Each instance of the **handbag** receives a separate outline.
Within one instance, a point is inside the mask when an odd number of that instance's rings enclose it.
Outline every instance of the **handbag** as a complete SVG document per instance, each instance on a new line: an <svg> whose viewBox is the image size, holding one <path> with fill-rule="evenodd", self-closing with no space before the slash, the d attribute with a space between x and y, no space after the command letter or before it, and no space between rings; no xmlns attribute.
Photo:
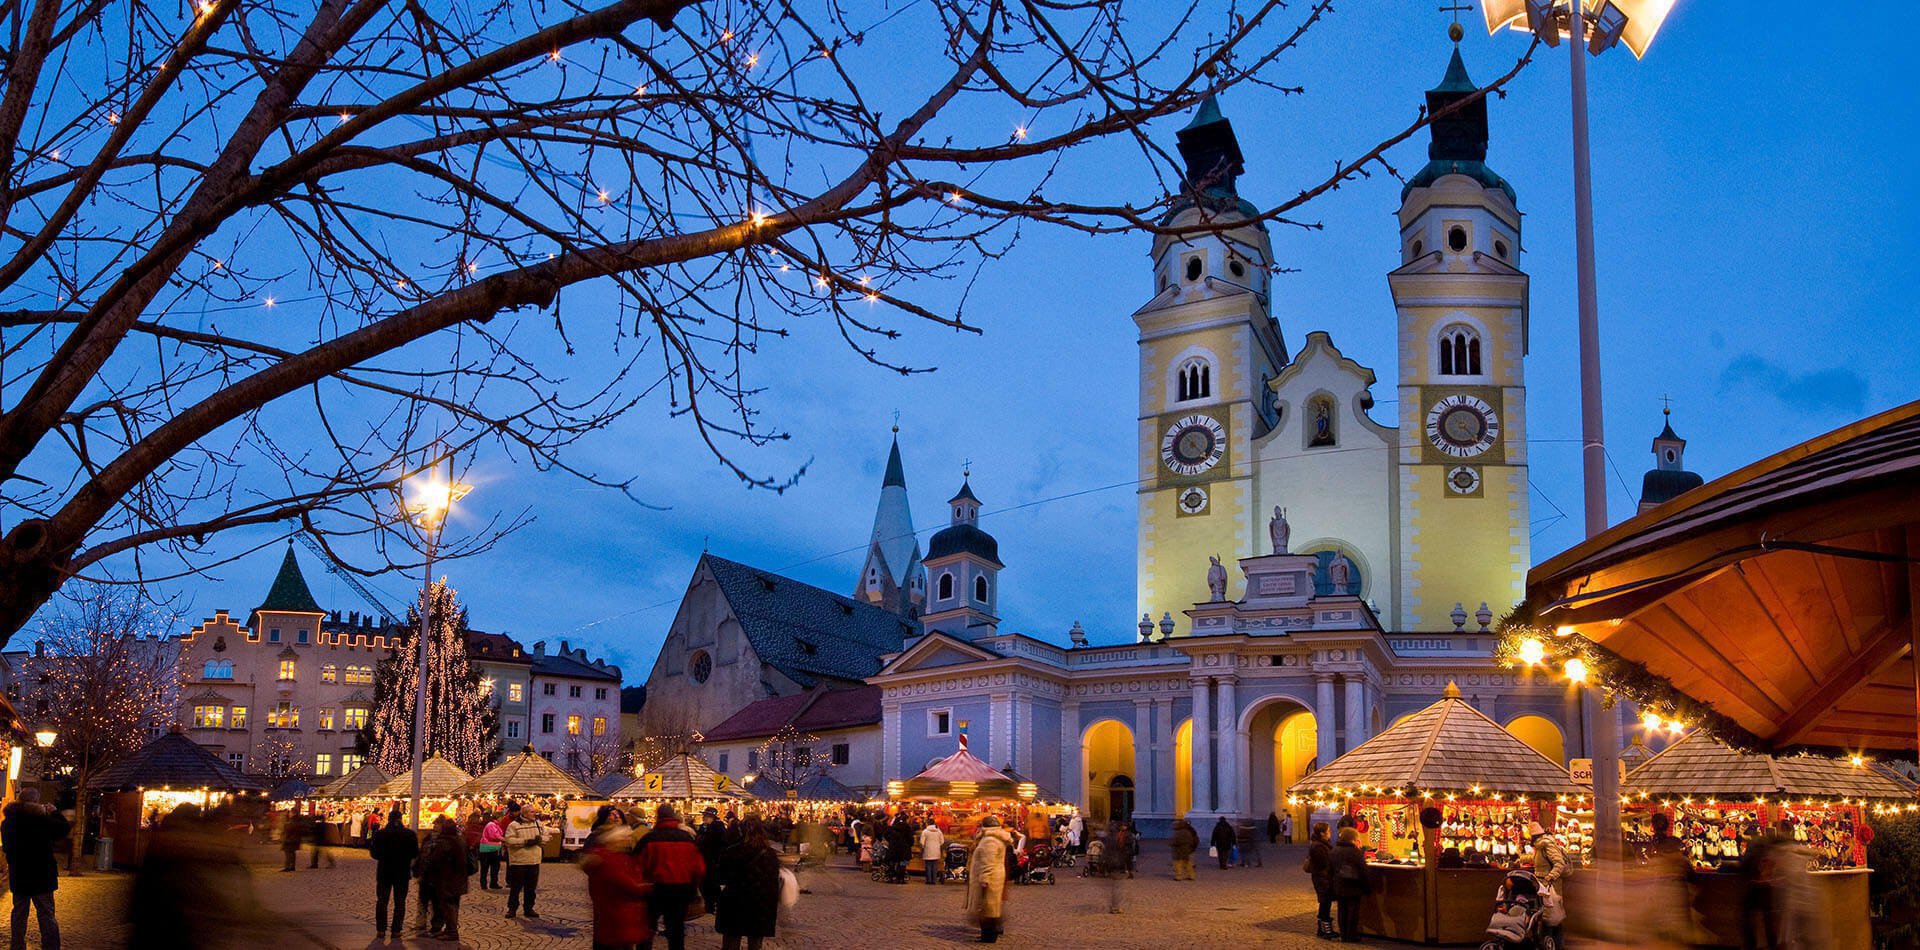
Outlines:
<svg viewBox="0 0 1920 950"><path fill-rule="evenodd" d="M1210 845L1208 849L1208 858L1218 858L1219 854L1218 847Z"/></svg>
<svg viewBox="0 0 1920 950"><path fill-rule="evenodd" d="M790 909L797 905L800 894L800 890L796 875L790 869L782 867L779 871L781 886L779 905L781 909Z"/></svg>

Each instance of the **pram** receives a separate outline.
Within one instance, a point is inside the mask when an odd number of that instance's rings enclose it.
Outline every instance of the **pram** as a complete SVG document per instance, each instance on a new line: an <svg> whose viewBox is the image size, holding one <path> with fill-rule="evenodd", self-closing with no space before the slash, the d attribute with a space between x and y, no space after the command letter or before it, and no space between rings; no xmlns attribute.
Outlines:
<svg viewBox="0 0 1920 950"><path fill-rule="evenodd" d="M1560 944L1553 930L1545 921L1545 902L1536 878L1530 870L1516 869L1508 872L1496 895L1494 911L1487 928L1487 937L1479 950L1559 950Z"/></svg>
<svg viewBox="0 0 1920 950"><path fill-rule="evenodd" d="M1015 882L1022 884L1056 884L1054 877L1054 850L1046 845L1035 845L1019 858L1019 872Z"/></svg>
<svg viewBox="0 0 1920 950"><path fill-rule="evenodd" d="M896 876L893 871L891 849L884 839L875 839L872 850L872 859L870 863L870 875L873 881L885 883Z"/></svg>
<svg viewBox="0 0 1920 950"><path fill-rule="evenodd" d="M966 882L970 858L970 853L967 845L957 842L950 842L945 847L942 880Z"/></svg>
<svg viewBox="0 0 1920 950"><path fill-rule="evenodd" d="M1086 843L1085 848L1086 865L1081 872L1082 877L1094 876L1099 877L1104 877L1110 872L1106 859L1108 847L1107 842L1102 839L1096 838Z"/></svg>

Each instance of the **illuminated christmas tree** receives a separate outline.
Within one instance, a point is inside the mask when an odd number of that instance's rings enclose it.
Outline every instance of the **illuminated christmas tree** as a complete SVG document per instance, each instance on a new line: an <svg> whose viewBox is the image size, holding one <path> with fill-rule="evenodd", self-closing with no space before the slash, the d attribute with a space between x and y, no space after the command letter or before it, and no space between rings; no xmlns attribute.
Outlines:
<svg viewBox="0 0 1920 950"><path fill-rule="evenodd" d="M430 587L427 678L426 757L440 755L468 773L479 774L491 766L496 754L497 715L483 688L480 674L470 661L465 631L465 615L454 591L441 580ZM392 775L411 771L420 637L409 636L380 663L375 682L375 707L367 728L366 745L369 762ZM418 631L418 607L410 610L410 630Z"/></svg>

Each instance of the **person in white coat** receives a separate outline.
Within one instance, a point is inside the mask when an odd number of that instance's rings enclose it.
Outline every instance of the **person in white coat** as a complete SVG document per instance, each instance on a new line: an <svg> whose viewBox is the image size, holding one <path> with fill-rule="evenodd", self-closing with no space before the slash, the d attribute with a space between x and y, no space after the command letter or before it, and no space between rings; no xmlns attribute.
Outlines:
<svg viewBox="0 0 1920 950"><path fill-rule="evenodd" d="M942 867L942 855L945 842L944 835L932 820L928 820L919 835L919 844L924 866L926 884L933 885L940 883L940 874Z"/></svg>
<svg viewBox="0 0 1920 950"><path fill-rule="evenodd" d="M1067 845L1075 854L1084 854L1083 844L1085 824L1082 816L1076 813L1071 818L1067 827Z"/></svg>
<svg viewBox="0 0 1920 950"><path fill-rule="evenodd" d="M998 817L990 815L983 820L971 854L968 873L967 911L978 920L980 928L979 942L996 943L1004 928L1004 903L1010 874L1009 867L1013 862L1012 836L1001 826Z"/></svg>

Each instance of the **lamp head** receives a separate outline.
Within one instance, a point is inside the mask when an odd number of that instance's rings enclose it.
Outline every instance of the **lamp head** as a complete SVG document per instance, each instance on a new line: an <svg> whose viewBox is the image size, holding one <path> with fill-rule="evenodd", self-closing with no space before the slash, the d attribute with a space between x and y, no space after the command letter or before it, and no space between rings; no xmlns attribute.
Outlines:
<svg viewBox="0 0 1920 950"><path fill-rule="evenodd" d="M41 748L50 748L57 740L57 732L49 727L36 732L34 735L36 742Z"/></svg>

